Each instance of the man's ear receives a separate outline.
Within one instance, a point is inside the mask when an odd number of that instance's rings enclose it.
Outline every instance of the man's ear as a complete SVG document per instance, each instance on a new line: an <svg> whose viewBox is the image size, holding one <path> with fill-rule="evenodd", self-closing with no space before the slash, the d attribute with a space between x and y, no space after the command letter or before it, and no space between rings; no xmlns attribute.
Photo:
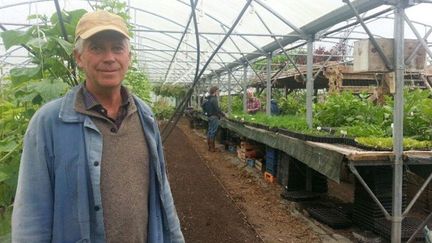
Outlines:
<svg viewBox="0 0 432 243"><path fill-rule="evenodd" d="M77 50L74 50L73 52L75 60L79 68L82 68L82 61L81 57L82 53L81 55Z"/></svg>

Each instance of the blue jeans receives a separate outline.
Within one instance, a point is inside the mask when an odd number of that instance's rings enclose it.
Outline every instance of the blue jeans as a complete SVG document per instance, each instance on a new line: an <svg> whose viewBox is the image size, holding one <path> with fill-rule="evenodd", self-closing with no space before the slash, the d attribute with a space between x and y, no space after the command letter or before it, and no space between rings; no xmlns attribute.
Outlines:
<svg viewBox="0 0 432 243"><path fill-rule="evenodd" d="M218 116L213 115L213 116L208 117L208 129L207 138L210 139L215 139L217 132L217 131L219 124L219 120Z"/></svg>

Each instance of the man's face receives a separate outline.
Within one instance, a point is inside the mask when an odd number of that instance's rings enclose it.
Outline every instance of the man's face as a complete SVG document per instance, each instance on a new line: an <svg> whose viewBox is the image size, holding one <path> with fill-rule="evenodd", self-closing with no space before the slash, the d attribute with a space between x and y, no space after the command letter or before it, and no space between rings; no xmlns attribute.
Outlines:
<svg viewBox="0 0 432 243"><path fill-rule="evenodd" d="M130 62L130 54L126 42L125 37L118 33L113 31L106 31L96 34L85 41L84 42L83 51L80 53L75 52L75 57L78 65L85 72L86 80L86 87L91 91L107 91L120 86L128 69Z"/></svg>
<svg viewBox="0 0 432 243"><path fill-rule="evenodd" d="M247 92L247 97L248 99L252 99L253 97L253 93L251 92Z"/></svg>

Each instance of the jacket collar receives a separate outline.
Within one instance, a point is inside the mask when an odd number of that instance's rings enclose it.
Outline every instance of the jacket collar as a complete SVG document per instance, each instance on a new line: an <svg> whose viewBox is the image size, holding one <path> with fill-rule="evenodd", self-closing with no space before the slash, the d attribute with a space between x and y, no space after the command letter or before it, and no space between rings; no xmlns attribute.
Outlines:
<svg viewBox="0 0 432 243"><path fill-rule="evenodd" d="M83 84L79 84L66 93L61 102L61 105L59 113L59 119L65 122L84 122L86 115L76 112L75 108L75 104L78 92ZM141 102L138 98L133 95L133 97L138 108L144 117L154 123L154 118L149 107Z"/></svg>
<svg viewBox="0 0 432 243"><path fill-rule="evenodd" d="M82 114L75 111L74 107L77 94L82 85L83 84L81 84L74 87L69 91L66 93L62 100L60 109L59 114L59 119L63 121L64 122L82 122L85 120L85 116Z"/></svg>

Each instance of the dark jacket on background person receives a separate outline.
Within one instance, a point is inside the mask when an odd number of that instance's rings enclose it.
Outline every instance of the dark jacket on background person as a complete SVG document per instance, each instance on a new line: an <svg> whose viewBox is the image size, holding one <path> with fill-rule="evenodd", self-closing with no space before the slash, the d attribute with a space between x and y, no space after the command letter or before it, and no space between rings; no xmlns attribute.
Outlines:
<svg viewBox="0 0 432 243"><path fill-rule="evenodd" d="M210 103L207 116L209 117L212 116L224 117L224 115L219 106L217 97L215 96L208 96L208 102Z"/></svg>

